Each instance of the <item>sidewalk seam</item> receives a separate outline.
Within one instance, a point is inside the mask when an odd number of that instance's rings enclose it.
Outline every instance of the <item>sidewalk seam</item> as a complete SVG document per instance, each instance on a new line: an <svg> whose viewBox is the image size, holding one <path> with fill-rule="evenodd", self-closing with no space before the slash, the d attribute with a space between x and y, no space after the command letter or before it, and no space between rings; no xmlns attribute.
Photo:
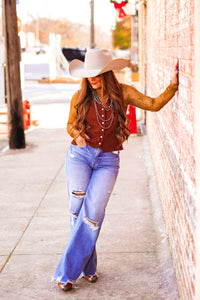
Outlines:
<svg viewBox="0 0 200 300"><path fill-rule="evenodd" d="M53 184L56 178L60 172L64 165L64 162L62 162L62 163L55 175L48 186L41 199L32 216L26 226L17 242L13 249L10 253L5 262L1 268L0 271L0 275L4 269L12 256L15 250L21 241L23 237L30 225L32 221L36 215L43 201Z"/></svg>

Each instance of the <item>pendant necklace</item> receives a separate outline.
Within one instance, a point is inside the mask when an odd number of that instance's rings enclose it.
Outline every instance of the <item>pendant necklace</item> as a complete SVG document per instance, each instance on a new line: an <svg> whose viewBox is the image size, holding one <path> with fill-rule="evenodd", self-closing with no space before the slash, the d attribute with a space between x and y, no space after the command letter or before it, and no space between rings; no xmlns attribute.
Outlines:
<svg viewBox="0 0 200 300"><path fill-rule="evenodd" d="M97 91L93 91L93 98L95 109L97 120L98 123L101 128L105 130L106 129L110 128L113 122L114 117L113 106L112 99L109 106L105 106L101 101L101 99L96 92ZM110 111L111 112L109 117L106 119L102 118L102 117L98 110L97 103L101 105L106 111Z"/></svg>

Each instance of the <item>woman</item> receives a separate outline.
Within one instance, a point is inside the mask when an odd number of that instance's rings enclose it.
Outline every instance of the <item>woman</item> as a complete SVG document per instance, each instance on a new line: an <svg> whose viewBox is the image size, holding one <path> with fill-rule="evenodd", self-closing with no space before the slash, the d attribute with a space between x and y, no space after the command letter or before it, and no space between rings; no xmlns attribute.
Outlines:
<svg viewBox="0 0 200 300"><path fill-rule="evenodd" d="M128 65L128 61L124 59L112 59L112 55L108 50L90 49L86 54L84 63L78 60L74 60L70 63L69 71L72 76L82 77L82 86L80 90L76 92L72 98L68 123L67 130L69 134L73 139L72 143L68 151L66 161L66 170L70 203L71 235L66 247L55 272L53 279L57 281L60 288L65 291L71 290L74 283L81 274L87 280L91 282L96 282L98 276L96 272L97 264L97 258L95 246L105 214L105 209L112 191L118 174L119 166L119 153L123 148L122 143L128 139L129 135L129 130L126 124L126 108L130 104L145 110L156 111L160 110L174 95L178 88L178 71L174 72L171 83L163 93L156 98L148 97L139 92L133 87L118 82L112 70L122 69Z"/></svg>

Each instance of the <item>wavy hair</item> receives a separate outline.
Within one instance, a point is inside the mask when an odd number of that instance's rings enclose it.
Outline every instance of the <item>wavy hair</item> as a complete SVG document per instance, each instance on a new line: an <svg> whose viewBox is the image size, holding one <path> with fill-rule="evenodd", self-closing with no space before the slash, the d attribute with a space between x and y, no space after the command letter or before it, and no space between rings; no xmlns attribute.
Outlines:
<svg viewBox="0 0 200 300"><path fill-rule="evenodd" d="M118 123L116 130L116 136L121 144L126 140L127 140L130 134L130 131L126 123L126 115L122 90L121 84L118 81L112 70L107 72L100 75L102 79L101 98L108 98L112 99L114 111L117 113ZM77 129L83 134L86 130L86 120L85 118L89 108L92 98L92 88L89 82L86 78L82 78L81 88L79 92L79 97L75 107L77 115L72 125L73 127Z"/></svg>

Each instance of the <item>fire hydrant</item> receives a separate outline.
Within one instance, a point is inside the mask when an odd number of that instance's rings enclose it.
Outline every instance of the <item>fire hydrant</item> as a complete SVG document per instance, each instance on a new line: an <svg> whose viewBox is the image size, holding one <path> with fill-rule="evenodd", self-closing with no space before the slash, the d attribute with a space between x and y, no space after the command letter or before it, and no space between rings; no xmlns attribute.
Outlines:
<svg viewBox="0 0 200 300"><path fill-rule="evenodd" d="M28 100L24 100L26 101L23 101L23 108L24 124L24 129L28 129L31 125L31 109L30 111L31 106L30 102Z"/></svg>
<svg viewBox="0 0 200 300"><path fill-rule="evenodd" d="M136 114L136 110L135 106L131 105L128 105L127 112L127 114L126 114L129 120L128 121L128 126L131 134L137 134L137 127Z"/></svg>

